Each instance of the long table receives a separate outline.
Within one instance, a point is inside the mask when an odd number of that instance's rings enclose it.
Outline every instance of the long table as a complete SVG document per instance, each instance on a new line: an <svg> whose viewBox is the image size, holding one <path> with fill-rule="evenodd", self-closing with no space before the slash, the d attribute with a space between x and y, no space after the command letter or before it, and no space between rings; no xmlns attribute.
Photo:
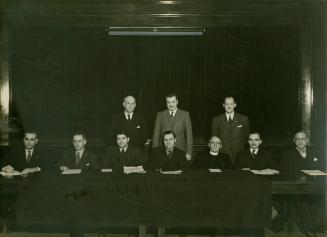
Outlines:
<svg viewBox="0 0 327 237"><path fill-rule="evenodd" d="M207 171L187 171L179 175L167 175L155 173L135 174L99 173L83 173L79 175L35 174L28 178L1 179L1 193L17 193L16 211L17 209L16 224L19 229L56 230L69 231L75 228L85 231L97 231L113 225L153 225L169 227L204 227L231 228L263 228L269 226L271 214L271 199L272 193L324 193L324 178L286 179L282 176L266 177L253 174L247 171L240 171L233 170L220 173L211 173Z"/></svg>

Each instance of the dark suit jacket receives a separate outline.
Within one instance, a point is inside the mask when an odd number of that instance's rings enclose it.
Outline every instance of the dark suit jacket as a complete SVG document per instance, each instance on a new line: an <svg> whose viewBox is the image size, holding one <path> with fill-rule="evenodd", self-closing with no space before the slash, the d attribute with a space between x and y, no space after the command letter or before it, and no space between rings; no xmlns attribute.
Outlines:
<svg viewBox="0 0 327 237"><path fill-rule="evenodd" d="M290 171L298 171L304 169L321 169L322 167L322 158L318 156L317 152L312 149L309 147L307 147L307 156L308 157L304 158L299 154L298 150L294 147L294 148L289 149L283 153L282 158L279 165L281 170Z"/></svg>
<svg viewBox="0 0 327 237"><path fill-rule="evenodd" d="M240 169L245 168L249 168L255 170L260 170L269 168L271 169L275 169L277 168L275 163L271 156L270 152L259 149L256 156L252 157L250 150L250 148L237 152L236 156L235 167Z"/></svg>
<svg viewBox="0 0 327 237"><path fill-rule="evenodd" d="M233 163L235 160L235 156L238 151L243 150L246 142L249 131L249 122L247 117L241 114L234 113L233 121L229 124L226 117L225 113L220 115L213 118L211 126L212 130L212 136L218 136L222 141L223 146L221 151L225 153L229 154Z"/></svg>
<svg viewBox="0 0 327 237"><path fill-rule="evenodd" d="M154 129L152 142L152 146L155 147L162 146L162 135L165 131L170 130L174 131L176 135L176 142L175 146L180 149L184 150L188 154L192 154L193 139L191 119L188 112L180 109L177 109L176 113L172 118L169 114L168 109L157 113Z"/></svg>
<svg viewBox="0 0 327 237"><path fill-rule="evenodd" d="M168 158L164 147L157 147L152 150L150 158L146 165L146 169L149 170L153 170L160 169L164 171L184 170L188 168L188 163L185 156L185 152L179 148L175 147L171 158Z"/></svg>
<svg viewBox="0 0 327 237"><path fill-rule="evenodd" d="M101 163L101 167L104 168L111 168L118 171L123 171L123 166L143 166L146 162L146 160L142 153L140 149L129 145L125 153L122 154L117 146L111 147L106 148L104 156Z"/></svg>
<svg viewBox="0 0 327 237"><path fill-rule="evenodd" d="M70 169L83 169L88 167L94 169L99 169L98 161L97 155L91 151L86 148L85 149L83 154L78 164L75 164L75 149L71 148L72 149L68 149L63 152L61 158L58 163L58 167L62 166L66 166Z"/></svg>
<svg viewBox="0 0 327 237"><path fill-rule="evenodd" d="M15 170L21 171L27 168L34 168L38 167L42 170L44 167L44 155L42 151L38 148L35 145L31 160L29 163L27 163L25 151L25 147L23 146L19 146L21 147L16 147L14 148L12 157L10 157L11 159L6 161L6 165L10 165L14 167Z"/></svg>
<svg viewBox="0 0 327 237"><path fill-rule="evenodd" d="M210 150L208 149L197 155L191 166L192 169L207 169L211 168L226 169L232 169L233 167L229 155L224 153L219 152L217 156L214 156L210 154Z"/></svg>
<svg viewBox="0 0 327 237"><path fill-rule="evenodd" d="M110 146L114 146L116 145L116 141L115 134L118 130L122 130L127 132L129 136L130 140L129 141L129 145L132 145L141 149L142 149L146 141L149 137L147 125L145 117L141 114L134 112L131 120L130 121L126 119L124 112L119 112L121 113L115 114L112 118L111 127L109 133L109 144Z"/></svg>

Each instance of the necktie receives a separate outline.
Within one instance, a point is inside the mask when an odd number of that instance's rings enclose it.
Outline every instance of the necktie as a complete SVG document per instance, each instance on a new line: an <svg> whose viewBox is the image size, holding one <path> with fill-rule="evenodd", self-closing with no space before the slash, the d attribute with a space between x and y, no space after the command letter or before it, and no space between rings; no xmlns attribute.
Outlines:
<svg viewBox="0 0 327 237"><path fill-rule="evenodd" d="M75 164L77 165L78 164L80 160L80 155L78 151L75 156Z"/></svg>
<svg viewBox="0 0 327 237"><path fill-rule="evenodd" d="M32 155L31 152L31 150L28 150L27 158L26 159L27 163L30 163Z"/></svg>
<svg viewBox="0 0 327 237"><path fill-rule="evenodd" d="M131 115L130 114L126 115L128 116L128 121L131 121Z"/></svg>
<svg viewBox="0 0 327 237"><path fill-rule="evenodd" d="M167 158L170 159L171 159L172 155L172 151L170 150L168 150L167 153Z"/></svg>
<svg viewBox="0 0 327 237"><path fill-rule="evenodd" d="M172 110L170 113L171 119L174 115L173 111Z"/></svg>
<svg viewBox="0 0 327 237"><path fill-rule="evenodd" d="M122 147L120 151L122 155L123 154L125 153L125 149L123 148Z"/></svg>
<svg viewBox="0 0 327 237"><path fill-rule="evenodd" d="M256 156L255 150L252 150L251 155L254 159Z"/></svg>
<svg viewBox="0 0 327 237"><path fill-rule="evenodd" d="M232 121L232 117L230 116L228 116L228 123L231 123Z"/></svg>

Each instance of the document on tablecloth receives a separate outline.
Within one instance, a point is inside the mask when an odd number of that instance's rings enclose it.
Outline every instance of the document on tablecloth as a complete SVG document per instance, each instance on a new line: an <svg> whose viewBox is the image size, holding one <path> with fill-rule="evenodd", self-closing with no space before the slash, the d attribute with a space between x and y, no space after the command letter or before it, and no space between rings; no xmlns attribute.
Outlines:
<svg viewBox="0 0 327 237"><path fill-rule="evenodd" d="M223 171L220 169L210 169L208 170L212 173L219 173Z"/></svg>
<svg viewBox="0 0 327 237"><path fill-rule="evenodd" d="M22 174L18 171L8 172L4 172L0 171L0 174L3 176L17 176Z"/></svg>
<svg viewBox="0 0 327 237"><path fill-rule="evenodd" d="M106 173L114 171L111 169L101 169L101 172Z"/></svg>
<svg viewBox="0 0 327 237"><path fill-rule="evenodd" d="M128 174L133 173L145 173L145 172L143 168L143 166L124 166L124 173Z"/></svg>
<svg viewBox="0 0 327 237"><path fill-rule="evenodd" d="M266 169L262 170L250 170L252 173L262 175L272 175L279 174L279 171L272 169Z"/></svg>
<svg viewBox="0 0 327 237"><path fill-rule="evenodd" d="M182 172L182 170L177 170L175 171L163 171L160 173L165 174L181 174Z"/></svg>
<svg viewBox="0 0 327 237"><path fill-rule="evenodd" d="M300 170L304 173L312 176L323 176L327 175L327 173L319 170Z"/></svg>
<svg viewBox="0 0 327 237"><path fill-rule="evenodd" d="M81 173L81 169L68 169L61 172L63 173L60 173L65 175L66 174L80 174Z"/></svg>

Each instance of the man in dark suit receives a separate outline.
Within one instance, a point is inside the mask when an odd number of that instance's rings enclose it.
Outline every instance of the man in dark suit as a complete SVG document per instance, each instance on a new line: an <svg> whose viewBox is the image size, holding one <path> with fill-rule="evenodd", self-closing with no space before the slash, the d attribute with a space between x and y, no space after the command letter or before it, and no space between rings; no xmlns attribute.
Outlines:
<svg viewBox="0 0 327 237"><path fill-rule="evenodd" d="M222 147L222 144L220 138L216 136L212 136L209 141L208 146L209 148L202 152L197 155L191 166L193 170L194 169L207 169L211 168L224 169L232 169L233 167L230 158L228 154L222 153L220 151Z"/></svg>
<svg viewBox="0 0 327 237"><path fill-rule="evenodd" d="M163 141L164 147L157 147L152 149L151 155L149 161L146 166L146 169L151 170L173 171L178 170L184 170L188 168L188 163L184 151L180 149L175 146L177 139L175 133L172 131L165 131L163 134Z"/></svg>
<svg viewBox="0 0 327 237"><path fill-rule="evenodd" d="M242 169L244 168L248 168L252 170L274 169L276 169L276 165L274 161L271 156L270 152L262 150L260 146L262 142L261 136L259 132L251 132L248 137L248 140L249 148L246 149L238 152L236 155L236 159L235 164L236 168Z"/></svg>
<svg viewBox="0 0 327 237"><path fill-rule="evenodd" d="M302 233L306 236L315 236L320 224L323 219L323 215L324 205L323 197L318 195L298 194L296 196L281 198L278 201L279 205L277 209L279 214L274 220L272 224L274 225L279 224L279 227L283 227L283 222L288 219L287 213L291 213L293 221L296 223ZM321 158L315 150L308 146L309 144L309 137L304 131L300 131L295 134L293 140L295 147L286 150L283 154L279 165L282 173L299 175L301 170L322 170L323 168ZM299 178L304 182L308 177L304 174ZM288 211L284 208L288 206ZM284 205L286 201L287 205ZM278 229L282 231L282 228Z"/></svg>
<svg viewBox="0 0 327 237"><path fill-rule="evenodd" d="M174 94L170 94L166 96L167 111L165 110L158 112L156 117L153 135L152 143L152 147L157 147L162 145L161 142L165 131L173 131L176 136L176 147L186 152L186 157L189 162L191 160L193 141L192 127L190 115L187 111L177 108L178 102L177 96Z"/></svg>
<svg viewBox="0 0 327 237"><path fill-rule="evenodd" d="M126 131L129 136L129 144L142 149L145 144L149 138L147 125L145 117L141 114L134 111L136 107L136 99L132 96L125 96L123 103L124 111L120 112L121 113L116 114L112 117L111 128L109 133L111 137L109 139L109 145L116 145L116 137L114 137L114 134L117 134L117 131Z"/></svg>
<svg viewBox="0 0 327 237"><path fill-rule="evenodd" d="M111 168L115 171L123 171L123 166L142 166L145 164L146 160L142 153L140 149L129 144L130 139L126 131L118 131L116 135L116 146L111 146L106 148L104 157L103 158L101 168Z"/></svg>
<svg viewBox="0 0 327 237"><path fill-rule="evenodd" d="M64 151L60 160L58 163L58 165L61 171L63 171L69 169L98 169L99 167L97 160L97 155L91 151L86 148L85 146L87 142L85 134L81 132L76 132L73 136L73 148L68 149Z"/></svg>
<svg viewBox="0 0 327 237"><path fill-rule="evenodd" d="M15 170L20 171L21 173L25 175L31 173L41 171L43 164L42 156L40 151L37 147L36 149L36 143L37 145L38 141L37 133L33 131L29 132L29 131L24 133L24 136L23 141L24 147L18 147L14 149L13 155L13 159L6 162L6 166L2 168L2 171L11 173Z"/></svg>
<svg viewBox="0 0 327 237"><path fill-rule="evenodd" d="M225 97L223 106L225 110L225 113L215 117L212 120L211 129L212 127L212 136L216 136L220 137L224 145L222 148L222 152L229 154L233 162L235 161L235 157L236 153L244 148L245 144L249 131L249 122L247 116L237 113L234 111L236 104L233 97L229 96Z"/></svg>

